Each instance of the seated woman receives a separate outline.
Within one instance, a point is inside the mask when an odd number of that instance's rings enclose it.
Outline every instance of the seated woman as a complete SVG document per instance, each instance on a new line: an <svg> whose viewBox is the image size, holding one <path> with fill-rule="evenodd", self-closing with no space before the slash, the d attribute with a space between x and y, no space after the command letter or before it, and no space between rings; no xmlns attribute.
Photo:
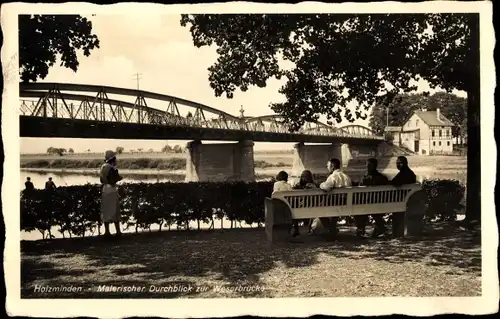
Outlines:
<svg viewBox="0 0 500 319"><path fill-rule="evenodd" d="M315 183L314 182L312 173L308 170L304 170L301 175L300 178L299 182L293 186L293 189L315 189L317 188ZM294 220L293 223L293 231L292 236L298 236L300 233L298 228L298 224L299 220ZM313 234L312 228L313 220L313 219L304 219L303 222L308 225L308 232L309 234Z"/></svg>
<svg viewBox="0 0 500 319"><path fill-rule="evenodd" d="M277 175L276 180L277 180L274 184L273 189L273 193L283 191L290 191L292 190L292 186L288 183L288 174L284 171L280 171Z"/></svg>

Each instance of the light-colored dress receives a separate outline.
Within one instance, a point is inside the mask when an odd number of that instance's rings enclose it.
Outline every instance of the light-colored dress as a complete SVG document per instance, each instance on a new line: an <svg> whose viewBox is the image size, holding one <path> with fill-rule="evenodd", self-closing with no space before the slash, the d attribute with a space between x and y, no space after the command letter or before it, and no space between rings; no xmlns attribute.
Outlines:
<svg viewBox="0 0 500 319"><path fill-rule="evenodd" d="M103 185L102 190L101 213L101 221L108 223L118 222L120 219L120 212L118 190L116 184L111 184L108 180L109 172L115 169L111 164L107 163L101 166L100 176L101 182Z"/></svg>
<svg viewBox="0 0 500 319"><path fill-rule="evenodd" d="M278 181L274 183L273 188L273 193L277 192L286 191L290 191L292 190L292 186L287 182L283 181Z"/></svg>

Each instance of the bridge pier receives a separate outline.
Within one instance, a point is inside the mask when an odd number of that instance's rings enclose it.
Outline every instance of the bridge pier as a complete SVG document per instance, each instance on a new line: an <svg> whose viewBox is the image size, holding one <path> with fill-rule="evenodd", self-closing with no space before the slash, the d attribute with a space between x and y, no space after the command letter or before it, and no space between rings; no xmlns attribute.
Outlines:
<svg viewBox="0 0 500 319"><path fill-rule="evenodd" d="M249 182L255 180L253 147L254 143L251 141L241 141L237 143L215 144L203 144L197 140L187 143L187 149L188 153L186 163L186 181L218 181L239 180Z"/></svg>
<svg viewBox="0 0 500 319"><path fill-rule="evenodd" d="M303 170L309 170L314 174L326 174L326 164L329 159L334 158L338 158L341 162L342 167L364 166L367 159L373 157L377 158L378 150L378 145L372 144L357 144L353 143L345 144L338 143L318 145L306 145L303 143L298 143L294 145L294 157L292 171L292 177L299 177Z"/></svg>
<svg viewBox="0 0 500 319"><path fill-rule="evenodd" d="M342 144L333 144L311 145L306 145L303 143L296 143L294 146L294 157L292 171L292 177L299 177L303 170L309 170L314 174L327 174L327 161L332 158L337 158L343 162L342 151Z"/></svg>
<svg viewBox="0 0 500 319"><path fill-rule="evenodd" d="M344 167L358 166L362 166L365 164L366 160L373 157L377 159L378 153L378 145L374 144L366 144L351 143L343 145L342 154L342 158L343 156L342 162Z"/></svg>

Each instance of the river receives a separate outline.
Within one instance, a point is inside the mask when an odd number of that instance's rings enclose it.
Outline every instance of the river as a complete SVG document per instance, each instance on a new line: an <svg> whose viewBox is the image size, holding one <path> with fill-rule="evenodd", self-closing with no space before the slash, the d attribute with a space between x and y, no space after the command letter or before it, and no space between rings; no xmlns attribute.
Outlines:
<svg viewBox="0 0 500 319"><path fill-rule="evenodd" d="M20 170L20 184L21 190L24 189L24 184L29 176L35 187L40 189L45 187L45 182L51 177L56 186L64 186L83 185L88 183L93 184L99 184L100 182L97 170L93 173L88 172L84 174L75 174L73 173L69 174L62 172L39 172ZM138 173L136 174L124 176L124 182L131 183L135 183L144 182L148 183L167 182L180 182L184 181L184 176L173 174L171 176L167 175L143 174Z"/></svg>

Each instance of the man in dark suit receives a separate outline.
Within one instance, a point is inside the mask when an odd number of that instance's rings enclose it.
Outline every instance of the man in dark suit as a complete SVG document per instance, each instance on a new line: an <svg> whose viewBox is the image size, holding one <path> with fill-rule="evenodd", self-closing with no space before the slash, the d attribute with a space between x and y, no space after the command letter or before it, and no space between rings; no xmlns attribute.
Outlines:
<svg viewBox="0 0 500 319"><path fill-rule="evenodd" d="M367 174L363 178L359 186L371 186L386 185L389 183L388 178L377 170L378 162L375 158L371 158L367 160ZM374 231L371 237L377 237L385 233L385 223L383 219L383 214L373 214L372 216L375 222L376 226ZM355 219L357 227L357 231L356 233L358 237L364 237L366 224L368 220L368 215L357 215Z"/></svg>
<svg viewBox="0 0 500 319"><path fill-rule="evenodd" d="M417 182L416 176L414 172L409 168L407 158L403 156L399 156L396 164L399 171L397 175L392 179L390 183L394 186L401 186L407 184L413 184ZM405 212L396 212L391 214L393 219L392 223L393 229L393 236L395 236L396 230L399 226L404 220Z"/></svg>

